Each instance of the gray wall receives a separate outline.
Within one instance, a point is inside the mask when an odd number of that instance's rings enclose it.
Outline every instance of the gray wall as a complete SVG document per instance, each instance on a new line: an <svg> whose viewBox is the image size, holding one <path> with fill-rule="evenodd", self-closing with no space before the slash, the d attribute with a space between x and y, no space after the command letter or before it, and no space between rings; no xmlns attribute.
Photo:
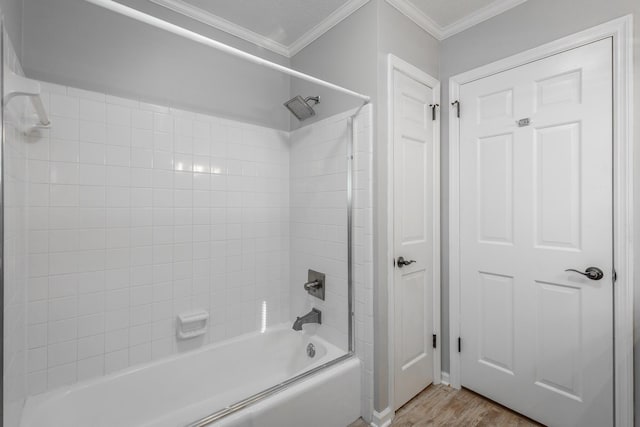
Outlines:
<svg viewBox="0 0 640 427"><path fill-rule="evenodd" d="M8 35L19 59L21 59L22 49L22 8L23 0L0 0L0 11L2 12L4 19L4 25Z"/></svg>
<svg viewBox="0 0 640 427"><path fill-rule="evenodd" d="M284 129L289 129L289 118L281 103L289 98L289 78L281 73L244 61L121 16L81 0L23 0L23 66L27 76L45 81L165 104ZM288 65L288 59L259 48L251 44L142 0L128 0L129 5L251 53Z"/></svg>
<svg viewBox="0 0 640 427"><path fill-rule="evenodd" d="M440 73L442 85L442 106L449 106L448 91L448 78L457 74L594 26L633 12L635 22L634 75L636 118L640 100L640 0L532 0L454 36L444 40L441 45L441 64ZM442 291L443 359L443 371L449 370L448 324L448 210L448 118L449 108L442 108L442 270L443 276ZM635 150L635 205L636 213L640 211L640 150ZM640 425L640 351L636 351L636 422ZM635 145L640 147L640 120L635 121ZM640 227L636 227L635 243L640 249ZM636 287L636 308L640 303L640 287ZM640 272L640 258L637 258L635 265L636 272ZM636 309L636 324L640 324L640 310ZM636 344L640 339L640 335L636 329Z"/></svg>
<svg viewBox="0 0 640 427"><path fill-rule="evenodd" d="M291 58L291 67L355 91L375 98L377 89L376 62L377 37L376 22L377 10L375 1L371 1ZM315 109L319 115L304 122L304 125L332 114L356 107L362 103L352 97L341 95L332 90L293 78L291 94L304 96L317 95L321 96L321 103ZM301 125L294 117L291 124L294 129Z"/></svg>
<svg viewBox="0 0 640 427"><path fill-rule="evenodd" d="M439 62L439 51L437 41L383 0L373 0L293 57L291 63L294 68L371 96L374 107L374 114L377 119L374 135L374 162L376 169L374 176L374 246L375 250L374 317L375 340L374 345L375 409L380 412L388 406L388 382L387 303L387 278L389 262L386 248L387 198L386 178L387 168L387 95L387 55L391 53L438 78ZM341 99L329 91L321 91L324 108L346 108L350 106L347 99ZM298 82L292 82L292 94L310 95L304 91L310 88Z"/></svg>

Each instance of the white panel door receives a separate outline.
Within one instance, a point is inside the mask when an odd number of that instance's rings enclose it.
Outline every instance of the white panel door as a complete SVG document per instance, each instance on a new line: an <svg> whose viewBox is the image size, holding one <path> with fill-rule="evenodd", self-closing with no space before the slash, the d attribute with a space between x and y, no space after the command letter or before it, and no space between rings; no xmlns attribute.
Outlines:
<svg viewBox="0 0 640 427"><path fill-rule="evenodd" d="M433 322L433 285L434 199L434 153L433 122L430 104L434 103L433 89L396 70L394 74L394 202L394 249L396 260L402 257L411 264L406 265L396 262L394 281L394 300L395 392L394 401L396 410L433 382L433 350L432 346Z"/></svg>
<svg viewBox="0 0 640 427"><path fill-rule="evenodd" d="M609 38L461 86L460 156L461 304L461 375L462 385L549 426L607 427L613 424L612 187L612 46ZM584 270L595 266L605 273L599 281L565 269ZM530 123L516 122L528 118Z"/></svg>

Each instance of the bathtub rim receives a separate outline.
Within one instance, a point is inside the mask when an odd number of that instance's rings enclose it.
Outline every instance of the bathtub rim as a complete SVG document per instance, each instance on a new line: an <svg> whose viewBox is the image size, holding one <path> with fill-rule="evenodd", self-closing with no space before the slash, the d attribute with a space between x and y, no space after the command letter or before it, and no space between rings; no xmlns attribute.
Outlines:
<svg viewBox="0 0 640 427"><path fill-rule="evenodd" d="M61 398L73 392L79 392L91 388L107 379L116 380L120 378L129 376L138 372L170 363L181 360L186 356L196 356L224 347L251 340L256 337L260 337L270 333L287 332L291 330L289 323L283 322L267 328L265 332L259 331L254 331L225 340L206 345L200 348L195 349L182 353L178 353L142 364L131 366L125 369L97 377L84 380L35 395L29 396L25 401L24 408L28 414L39 405L52 399L56 399ZM306 336L308 340L317 340L327 347L327 351L339 351L340 355L318 366L323 366L330 362L349 353L314 333L309 333L302 331L303 336Z"/></svg>
<svg viewBox="0 0 640 427"><path fill-rule="evenodd" d="M301 382L306 379L326 370L326 369L357 357L353 351L350 351L345 354L284 381L230 405L185 426L188 427L203 427L210 426L214 423L237 412L264 400L274 395L287 389L293 385Z"/></svg>

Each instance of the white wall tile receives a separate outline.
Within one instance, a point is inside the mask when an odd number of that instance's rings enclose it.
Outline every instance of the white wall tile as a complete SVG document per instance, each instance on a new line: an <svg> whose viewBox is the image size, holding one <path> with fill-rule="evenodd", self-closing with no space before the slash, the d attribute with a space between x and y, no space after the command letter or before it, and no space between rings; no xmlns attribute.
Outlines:
<svg viewBox="0 0 640 427"><path fill-rule="evenodd" d="M36 325L46 323L48 319L48 301L44 300L42 301L29 302L27 305L27 325Z"/></svg>
<svg viewBox="0 0 640 427"><path fill-rule="evenodd" d="M52 162L49 166L50 176L49 182L52 184L67 184L71 185L78 184L78 165L74 163Z"/></svg>
<svg viewBox="0 0 640 427"><path fill-rule="evenodd" d="M131 160L131 151L129 147L116 145L108 145L106 148L106 164L116 166L130 166Z"/></svg>
<svg viewBox="0 0 640 427"><path fill-rule="evenodd" d="M105 306L105 300L106 300L104 292L96 292L94 293L82 294L78 296L77 311L78 316L82 317L85 316L91 316L100 315L104 312Z"/></svg>
<svg viewBox="0 0 640 427"><path fill-rule="evenodd" d="M255 330L262 300L289 292L289 149L281 134L267 129L70 88L55 87L54 111L57 122L50 136L29 146L28 157L34 172L28 176L33 188L28 215L32 253L28 261L32 283L28 308L28 341L33 350L47 349L47 367L29 374L30 393L35 393L174 354L179 348L175 333L175 315L190 308L209 308L211 303L221 303L212 295L222 295L233 305L215 318L217 326L204 343L228 338ZM288 305L281 305L269 317L271 323L289 321ZM257 281L268 283L271 288L256 289ZM249 320L238 323L238 315Z"/></svg>
<svg viewBox="0 0 640 427"><path fill-rule="evenodd" d="M48 307L48 321L54 321L68 319L75 317L77 313L77 297L67 297L65 298L61 298L53 299L49 300Z"/></svg>
<svg viewBox="0 0 640 427"><path fill-rule="evenodd" d="M169 133L173 131L173 118L168 114L155 112L153 116L153 129L157 132L162 132Z"/></svg>
<svg viewBox="0 0 640 427"><path fill-rule="evenodd" d="M136 148L151 149L154 147L154 137L153 133L150 129L146 129L134 128L132 132L131 146ZM167 133L166 138L170 137Z"/></svg>
<svg viewBox="0 0 640 427"><path fill-rule="evenodd" d="M64 342L73 340L77 338L77 321L78 320L75 318L57 321L52 321L47 324L48 328L47 341L48 344L52 344Z"/></svg>
<svg viewBox="0 0 640 427"><path fill-rule="evenodd" d="M132 146L132 135L131 130L128 126L107 125L107 137L106 135L107 144L115 146L128 147Z"/></svg>
<svg viewBox="0 0 640 427"><path fill-rule="evenodd" d="M62 275L49 275L49 292L48 294L50 299L59 298L73 296L77 294L78 278L76 274L66 274Z"/></svg>
<svg viewBox="0 0 640 427"><path fill-rule="evenodd" d="M105 330L105 322L103 313L102 313L92 315L82 316L78 316L78 337L86 337L103 333Z"/></svg>
<svg viewBox="0 0 640 427"><path fill-rule="evenodd" d="M79 100L79 118L82 120L103 123L106 121L106 106L105 102L87 99L81 97Z"/></svg>
<svg viewBox="0 0 640 427"><path fill-rule="evenodd" d="M68 118L77 119L79 118L79 102L78 98L60 94L52 93L50 96L50 101L49 105L51 114Z"/></svg>
<svg viewBox="0 0 640 427"><path fill-rule="evenodd" d="M129 319L130 313L128 309L113 311L107 311L105 317L105 331L110 332L126 328L128 328L130 324Z"/></svg>
<svg viewBox="0 0 640 427"><path fill-rule="evenodd" d="M107 103L106 115L107 123L112 125L116 125L130 127L132 123L131 121L132 117L132 113L131 108L125 105L116 105Z"/></svg>
<svg viewBox="0 0 640 427"><path fill-rule="evenodd" d="M41 277L37 277L28 279L27 283L28 289L27 296L28 294L28 301L34 301L43 300L47 299L49 295L48 288L48 278L45 276Z"/></svg>
<svg viewBox="0 0 640 427"><path fill-rule="evenodd" d="M75 362L77 357L77 345L76 341L68 341L66 342L49 344L47 348L47 363L49 368Z"/></svg>
<svg viewBox="0 0 640 427"><path fill-rule="evenodd" d="M108 331L105 336L105 349L107 353L129 348L129 333L128 329L120 329L118 330Z"/></svg>
<svg viewBox="0 0 640 427"><path fill-rule="evenodd" d="M152 168L154 163L154 156L153 151L149 149L139 148L131 148L131 166L135 168Z"/></svg>
<svg viewBox="0 0 640 427"><path fill-rule="evenodd" d="M98 144L105 144L107 141L107 126L101 122L84 120L80 120L79 123L77 140L84 142ZM60 139L64 139L61 136Z"/></svg>
<svg viewBox="0 0 640 427"><path fill-rule="evenodd" d="M47 323L41 323L34 325L28 326L27 330L28 342L28 348L31 349L45 346L47 343Z"/></svg>
<svg viewBox="0 0 640 427"><path fill-rule="evenodd" d="M104 355L100 354L100 355L78 361L77 366L77 377L78 381L86 380L104 375Z"/></svg>
<svg viewBox="0 0 640 427"><path fill-rule="evenodd" d="M105 349L105 336L101 334L79 338L78 342L77 355L78 360L86 359L97 356L103 356Z"/></svg>
<svg viewBox="0 0 640 427"><path fill-rule="evenodd" d="M47 387L49 390L58 388L67 385L71 384L75 382L77 378L76 373L76 363L69 363L69 364L52 367L47 370Z"/></svg>
<svg viewBox="0 0 640 427"><path fill-rule="evenodd" d="M132 112L132 127L138 129L145 129L149 130L153 129L153 113L149 111L139 110L133 109Z"/></svg>
<svg viewBox="0 0 640 427"><path fill-rule="evenodd" d="M66 117L53 116L56 120L56 126L52 126L51 131L51 136L52 140L63 141L78 141L80 133L79 120Z"/></svg>
<svg viewBox="0 0 640 427"><path fill-rule="evenodd" d="M107 374L121 370L126 368L129 366L128 349L124 349L118 351L107 353L105 356L105 373Z"/></svg>
<svg viewBox="0 0 640 427"><path fill-rule="evenodd" d="M27 354L27 367L29 373L47 369L47 351L46 347L42 347L29 350Z"/></svg>

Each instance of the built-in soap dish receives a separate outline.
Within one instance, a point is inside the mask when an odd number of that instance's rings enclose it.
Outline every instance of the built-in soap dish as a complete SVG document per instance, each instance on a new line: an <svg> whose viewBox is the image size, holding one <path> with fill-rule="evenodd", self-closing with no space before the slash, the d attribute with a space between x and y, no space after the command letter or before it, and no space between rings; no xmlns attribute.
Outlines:
<svg viewBox="0 0 640 427"><path fill-rule="evenodd" d="M206 310L191 310L193 311L183 312L177 316L177 338L183 340L194 338L205 334L207 329L209 314Z"/></svg>

